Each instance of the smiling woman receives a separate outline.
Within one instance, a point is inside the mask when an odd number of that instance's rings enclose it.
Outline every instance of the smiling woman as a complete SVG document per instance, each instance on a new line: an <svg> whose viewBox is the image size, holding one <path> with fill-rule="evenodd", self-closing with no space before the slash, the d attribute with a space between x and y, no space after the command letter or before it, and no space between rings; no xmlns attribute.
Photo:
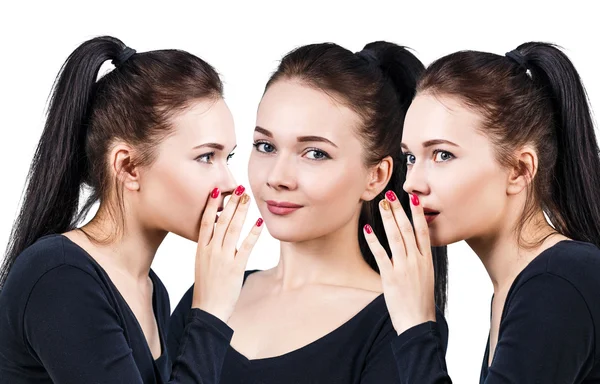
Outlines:
<svg viewBox="0 0 600 384"><path fill-rule="evenodd" d="M258 109L252 154L248 165L249 181L259 209L272 236L280 241L279 264L273 269L265 271L249 271L238 302L228 324L235 332L223 368L220 384L237 384L241 382L282 383L397 383L399 378L390 344L396 337L382 292L381 279L373 256L362 236L362 224L370 222L379 229L378 200L390 189L396 189L404 203L408 196L400 194L405 168L401 160L400 142L405 112L414 95L417 79L424 68L417 58L404 48L391 43L378 42L367 45L363 51L355 54L335 44L317 44L300 47L286 55L268 83ZM436 267L436 293L439 323L445 324L442 312L445 305L446 263L446 248L435 248L430 256ZM193 291L189 290L173 313L169 343L171 350L178 350L187 320ZM444 351L447 334L442 325L440 349Z"/></svg>

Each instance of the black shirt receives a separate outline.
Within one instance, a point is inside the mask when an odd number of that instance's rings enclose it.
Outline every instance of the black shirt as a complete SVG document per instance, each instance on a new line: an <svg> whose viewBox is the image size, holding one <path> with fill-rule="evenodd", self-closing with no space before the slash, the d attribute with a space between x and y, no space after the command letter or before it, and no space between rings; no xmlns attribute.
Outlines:
<svg viewBox="0 0 600 384"><path fill-rule="evenodd" d="M316 383L333 384L349 384L353 383L372 384L400 383L391 342L398 337L394 329L382 293L347 322L328 334L303 347L277 357L255 359L249 360L230 346L226 353L220 384L240 384L244 383L261 384L312 384ZM169 350L178 350L182 332L186 324L186 318L191 306L192 288L184 296L172 314L168 345ZM438 313L440 348L445 352L448 334L444 316ZM255 271L248 271L246 276Z"/></svg>
<svg viewBox="0 0 600 384"><path fill-rule="evenodd" d="M600 365L599 361L600 331L600 250L592 244L565 240L539 254L517 277L509 290L502 313L497 344L492 363L488 369L489 339L481 372L480 383L490 384L503 383L541 383L545 384L600 383ZM401 384L433 384L450 383L443 352L437 347L441 341L436 334L439 324L428 322L414 327L401 334L393 344L399 371L403 372Z"/></svg>
<svg viewBox="0 0 600 384"><path fill-rule="evenodd" d="M75 383L127 383L217 383L225 353L233 334L232 330L214 316L198 309L191 310L180 351L167 352L165 331L168 327L170 309L167 291L157 276L151 270L149 276L153 284L153 307L161 343L162 355L154 360L141 328L132 311L104 271L86 251L62 235L51 235L42 238L19 255L8 276L0 295L0 384L56 383L60 384ZM171 362L175 363L171 373Z"/></svg>

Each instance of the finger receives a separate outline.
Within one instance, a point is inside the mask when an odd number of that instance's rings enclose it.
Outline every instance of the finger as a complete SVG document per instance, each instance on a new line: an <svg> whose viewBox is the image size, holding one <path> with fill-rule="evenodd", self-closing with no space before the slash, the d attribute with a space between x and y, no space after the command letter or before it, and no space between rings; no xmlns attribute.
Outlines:
<svg viewBox="0 0 600 384"><path fill-rule="evenodd" d="M250 198L249 195L244 193L240 198L238 205L225 233L222 246L224 251L228 254L235 255L235 248L239 240L242 228L247 216Z"/></svg>
<svg viewBox="0 0 600 384"><path fill-rule="evenodd" d="M411 203L410 203L415 234L416 234L416 240L418 248L421 254L427 256L431 256L431 248L428 225L425 217L423 208L420 204L419 199L417 195L411 194L410 199Z"/></svg>
<svg viewBox="0 0 600 384"><path fill-rule="evenodd" d="M215 226L215 229L212 242L213 241L220 246L222 246L225 234L234 215L238 204L241 197L244 193L244 187L240 185L236 189L230 198L220 215Z"/></svg>
<svg viewBox="0 0 600 384"><path fill-rule="evenodd" d="M392 273L393 267L392 262L383 247L380 243L377 237L374 233L371 226L367 224L363 228L363 232L369 248L373 254L380 271L380 275L385 278Z"/></svg>
<svg viewBox="0 0 600 384"><path fill-rule="evenodd" d="M379 203L379 207L388 241L392 253L392 257L395 262L402 262L406 257L406 251L403 238L393 214L390 203L385 199Z"/></svg>
<svg viewBox="0 0 600 384"><path fill-rule="evenodd" d="M217 216L219 205L219 200L220 192L218 188L214 188L211 192L208 198L201 220L198 239L198 246L206 246L210 241L213 235L215 224L215 219Z"/></svg>
<svg viewBox="0 0 600 384"><path fill-rule="evenodd" d="M406 214L403 207L394 192L390 190L385 193L386 199L390 204L395 219L403 239L407 257L419 252L416 242L413 227Z"/></svg>
<svg viewBox="0 0 600 384"><path fill-rule="evenodd" d="M235 257L236 263L244 270L245 270L251 253L262 231L263 223L263 219L259 218L247 236L242 243Z"/></svg>

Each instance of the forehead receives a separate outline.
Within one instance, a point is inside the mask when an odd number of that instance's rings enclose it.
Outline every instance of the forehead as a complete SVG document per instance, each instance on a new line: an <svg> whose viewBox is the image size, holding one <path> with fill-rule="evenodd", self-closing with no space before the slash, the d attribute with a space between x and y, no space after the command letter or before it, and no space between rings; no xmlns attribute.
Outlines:
<svg viewBox="0 0 600 384"><path fill-rule="evenodd" d="M271 85L264 95L259 106L257 117L257 125L273 132L275 136L293 136L314 135L323 136L338 141L343 138L351 135L360 124L361 120L357 113L339 102L325 92L305 85L297 80L280 80Z"/></svg>
<svg viewBox="0 0 600 384"><path fill-rule="evenodd" d="M461 145L468 143L478 142L484 138L481 131L483 121L482 116L467 106L459 99L451 96L437 95L427 93L417 95L411 104L406 116L403 134L402 142L412 148L414 146L428 140L441 139L449 140Z"/></svg>
<svg viewBox="0 0 600 384"><path fill-rule="evenodd" d="M196 101L187 108L181 112L172 117L171 122L173 126L173 133L170 139L182 143L190 144L192 146L208 142L212 142L221 144L230 149L234 146L236 142L233 118L229 109L222 97L217 99L205 99Z"/></svg>

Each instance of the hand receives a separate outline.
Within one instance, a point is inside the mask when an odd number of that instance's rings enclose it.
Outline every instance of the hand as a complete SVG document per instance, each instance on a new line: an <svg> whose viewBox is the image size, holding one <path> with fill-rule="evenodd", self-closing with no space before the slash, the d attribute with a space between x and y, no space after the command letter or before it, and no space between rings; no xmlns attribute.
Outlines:
<svg viewBox="0 0 600 384"><path fill-rule="evenodd" d="M215 225L215 219L217 215L219 203L219 192L216 188L209 198L202 218L199 233L195 267L195 282L193 295L192 308L199 308L217 317L226 323L229 319L239 298L243 282L243 278L249 256L261 232L263 219L259 219L241 245L239 251L235 250L248 209L250 197L244 193L244 188L240 185L232 195Z"/></svg>
<svg viewBox="0 0 600 384"><path fill-rule="evenodd" d="M394 192L388 191L385 199L380 202L379 206L382 216L384 226L392 254L392 258L389 257L369 225L365 226L364 231L366 239L379 267L382 280L385 300L395 330L399 334L414 326L429 321L436 321L436 316L434 294L434 272L428 226L423 210L416 195L411 195L411 208L414 226L414 230L403 208Z"/></svg>

